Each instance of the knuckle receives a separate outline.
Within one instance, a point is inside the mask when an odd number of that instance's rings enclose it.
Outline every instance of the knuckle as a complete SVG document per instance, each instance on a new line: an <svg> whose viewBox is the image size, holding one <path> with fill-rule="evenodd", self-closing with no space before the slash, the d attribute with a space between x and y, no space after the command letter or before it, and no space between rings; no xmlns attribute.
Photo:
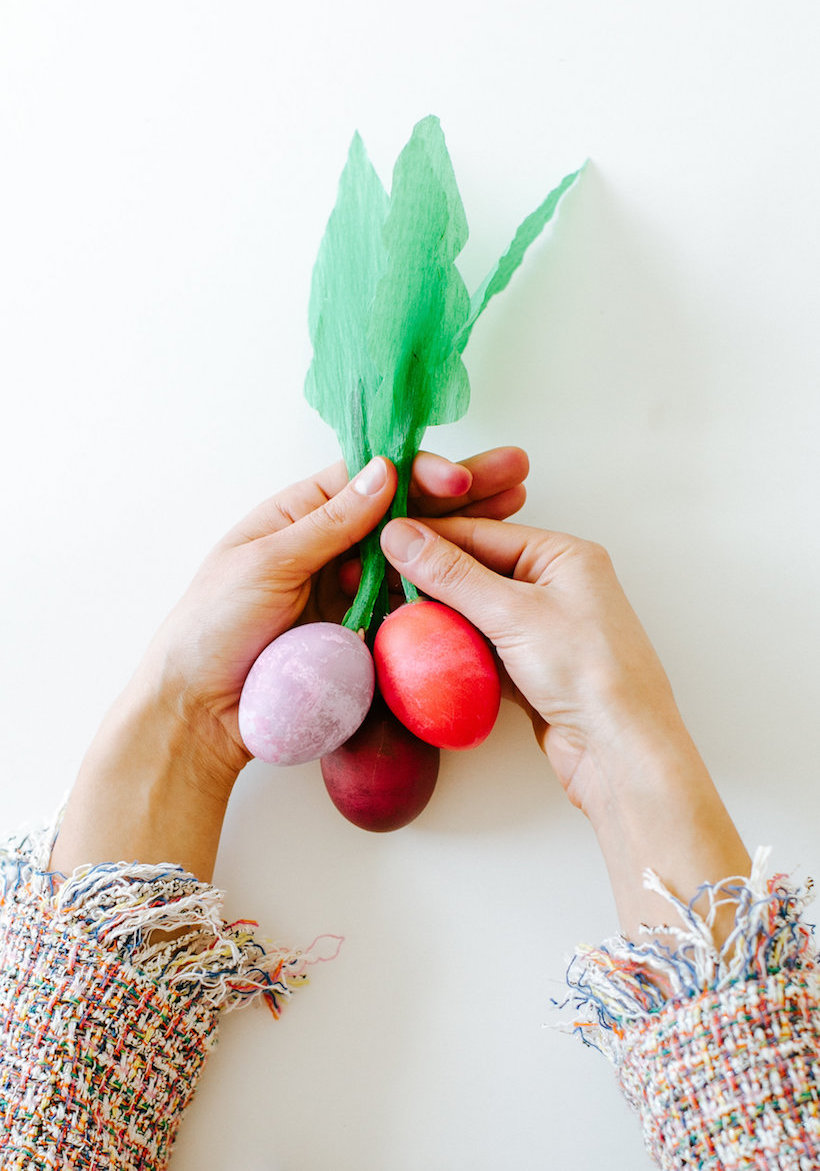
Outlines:
<svg viewBox="0 0 820 1171"><path fill-rule="evenodd" d="M431 578L436 585L448 591L462 586L470 574L471 565L469 559L459 550L447 544L435 550L430 566Z"/></svg>
<svg viewBox="0 0 820 1171"><path fill-rule="evenodd" d="M577 544L577 552L580 559L589 570L600 573L612 571L612 559L606 548L597 542L586 540L579 540Z"/></svg>
<svg viewBox="0 0 820 1171"><path fill-rule="evenodd" d="M342 527L347 521L347 512L339 497L331 497L324 505L309 514L316 528L323 532L328 532Z"/></svg>

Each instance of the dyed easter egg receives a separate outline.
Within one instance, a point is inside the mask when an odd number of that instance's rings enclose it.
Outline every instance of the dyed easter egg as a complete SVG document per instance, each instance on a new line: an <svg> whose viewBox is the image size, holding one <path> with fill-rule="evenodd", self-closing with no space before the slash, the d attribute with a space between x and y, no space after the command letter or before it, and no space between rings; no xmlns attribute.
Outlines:
<svg viewBox="0 0 820 1171"><path fill-rule="evenodd" d="M338 624L319 622L294 627L277 638L256 659L245 681L239 704L239 730L247 749L254 757L279 765L294 765L320 758L345 742L362 723L373 699L375 675L372 657L363 640L350 630Z"/></svg>
<svg viewBox="0 0 820 1171"><path fill-rule="evenodd" d="M321 769L327 790L336 808L350 821L361 828L376 832L391 831L405 826L417 817L427 805L434 790L439 770L440 749L415 737L392 713L377 692L368 715L351 738L321 760Z"/></svg>
<svg viewBox="0 0 820 1171"><path fill-rule="evenodd" d="M490 646L482 634L459 613L436 601L422 600L400 606L383 621L374 640L374 654L379 689L389 707L402 723L417 737L440 748L457 750L475 747L484 740L491 730L498 714L501 696L500 678Z"/></svg>

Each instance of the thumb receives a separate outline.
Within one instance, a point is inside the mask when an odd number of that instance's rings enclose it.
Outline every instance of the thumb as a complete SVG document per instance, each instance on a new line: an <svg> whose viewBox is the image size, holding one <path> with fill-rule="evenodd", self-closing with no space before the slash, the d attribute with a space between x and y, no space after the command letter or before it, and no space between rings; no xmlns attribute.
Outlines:
<svg viewBox="0 0 820 1171"><path fill-rule="evenodd" d="M465 551L422 524L402 518L390 521L383 530L381 540L383 552L398 571L426 594L456 609L491 639L503 630L505 614L509 623L509 591L511 583L482 564Z"/></svg>
<svg viewBox="0 0 820 1171"><path fill-rule="evenodd" d="M389 507L396 489L397 476L394 464L382 457L376 457L369 462L348 484L319 507L308 513L295 522L263 539L275 543L277 561L281 566L290 562L290 570L306 578L317 572L337 556L347 551L374 529Z"/></svg>

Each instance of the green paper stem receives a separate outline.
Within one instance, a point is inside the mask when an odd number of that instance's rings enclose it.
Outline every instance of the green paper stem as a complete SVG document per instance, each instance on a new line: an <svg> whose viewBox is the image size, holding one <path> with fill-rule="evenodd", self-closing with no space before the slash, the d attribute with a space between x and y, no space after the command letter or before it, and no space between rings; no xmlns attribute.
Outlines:
<svg viewBox="0 0 820 1171"><path fill-rule="evenodd" d="M397 488L391 508L390 515L391 519L407 516L409 487L412 475L412 464L415 457L415 451L405 456L400 465L397 465L398 479ZM416 586L403 575L399 575L405 600L409 603L419 600L420 595Z"/></svg>
<svg viewBox="0 0 820 1171"><path fill-rule="evenodd" d="M355 632L369 631L382 587L386 582L386 561L380 547L380 535L386 521L382 521L379 526L364 538L359 547L362 567L361 579L353 603L344 617L342 624Z"/></svg>

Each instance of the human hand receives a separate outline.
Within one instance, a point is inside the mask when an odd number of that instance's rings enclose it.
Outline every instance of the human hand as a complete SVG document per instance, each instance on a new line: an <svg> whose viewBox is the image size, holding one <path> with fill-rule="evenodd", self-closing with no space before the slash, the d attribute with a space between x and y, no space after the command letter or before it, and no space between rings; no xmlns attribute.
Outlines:
<svg viewBox="0 0 820 1171"><path fill-rule="evenodd" d="M395 567L425 593L459 610L494 643L508 678L507 692L529 713L535 734L571 800L593 817L601 795L602 759L634 736L635 728L661 739L675 735L687 737L665 671L617 579L610 558L600 546L566 535L488 519L459 517L432 521L427 525L404 521L390 521L382 535L383 550Z"/></svg>
<svg viewBox="0 0 820 1171"><path fill-rule="evenodd" d="M679 713L667 675L619 583L607 553L597 545L570 536L487 519L458 517L427 522L393 520L382 530L382 547L394 566L423 592L462 612L493 642L507 675L510 693L528 711L538 740L569 797L590 819L604 855L624 932L636 939L644 922L665 922L669 908L658 895L643 888L642 875L647 867L662 873L669 888L685 902L694 897L701 883L719 881L728 874L748 874L749 856ZM730 918L715 922L716 939L725 936L731 928Z"/></svg>
<svg viewBox="0 0 820 1171"><path fill-rule="evenodd" d="M377 459L350 484L341 461L267 500L251 512L217 544L154 639L137 676L182 710L186 723L227 777L234 777L249 758L238 730L238 704L242 686L253 661L268 643L299 620L341 620L349 604L350 558L357 542L376 526L390 505L396 486L396 472L389 460ZM523 504L528 461L521 448L498 448L456 464L430 453L420 453L414 465L409 504L414 514L507 517Z"/></svg>
<svg viewBox="0 0 820 1171"><path fill-rule="evenodd" d="M301 617L341 618L349 601L339 580L337 558L349 555L356 543L375 527L390 505L396 486L395 467L380 458L366 468L356 484L349 484L341 462L287 489L257 507L212 550L187 591L160 628L132 679L110 709L88 750L67 803L50 865L68 874L76 865L127 858L156 862L172 859L206 882L211 878L228 797L239 772L249 758L238 729L238 701L248 669L267 644ZM499 448L456 464L425 452L416 457L409 505L418 515L509 516L523 504L528 458L519 448Z"/></svg>

